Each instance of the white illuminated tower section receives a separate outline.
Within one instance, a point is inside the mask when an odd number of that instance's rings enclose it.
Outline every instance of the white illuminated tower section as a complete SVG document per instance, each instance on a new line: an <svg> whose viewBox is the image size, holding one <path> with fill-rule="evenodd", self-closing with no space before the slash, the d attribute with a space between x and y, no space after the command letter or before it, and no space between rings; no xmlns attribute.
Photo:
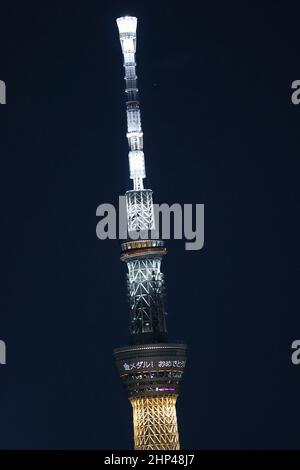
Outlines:
<svg viewBox="0 0 300 470"><path fill-rule="evenodd" d="M143 147L143 136L138 94L135 57L137 18L126 16L117 20L124 61L126 91L127 136L129 147L129 163L130 177L133 182L133 189L126 192L128 239L122 246L121 260L126 262L128 270L127 278L129 305L129 320L130 346L119 348L114 351L119 374L126 388L133 410L134 438L135 450L165 450L179 449L179 438L175 405L179 392L179 387L186 361L186 344L168 342L164 301L164 279L161 269L161 261L166 252L163 241L150 239L149 232L155 228L152 195L152 190L143 188L146 175ZM132 233L140 234L139 239L132 240Z"/></svg>
<svg viewBox="0 0 300 470"><path fill-rule="evenodd" d="M143 136L138 96L135 56L136 46L136 35L137 19L134 17L124 17L117 20L120 36L121 44L124 60L126 92L127 135L129 147L129 161L130 177L133 181L133 192L127 192L128 230L145 230L154 228L154 224L152 200L152 190L144 190L144 185L143 181L146 175L143 147Z"/></svg>

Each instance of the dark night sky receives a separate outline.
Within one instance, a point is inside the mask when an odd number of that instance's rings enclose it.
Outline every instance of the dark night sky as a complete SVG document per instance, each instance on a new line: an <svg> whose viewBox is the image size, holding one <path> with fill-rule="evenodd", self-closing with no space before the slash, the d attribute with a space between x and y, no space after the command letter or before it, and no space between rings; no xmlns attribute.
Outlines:
<svg viewBox="0 0 300 470"><path fill-rule="evenodd" d="M8 364L0 369L0 449L124 449L132 447L131 410L114 367L112 349L127 344L127 310L124 265L119 262L119 241L99 241L95 234L97 205L104 202L115 202L129 188L122 58L115 18L128 13L139 17L137 58L148 181L154 192L155 202L205 203L205 247L197 252L186 252L182 241L169 242L163 269L166 275L168 324L171 339L188 342L188 366L177 407L183 449L299 448L300 411L299 406L300 368L291 364L291 341L300 338L298 269L299 265L299 139L300 107L291 103L291 82L300 78L299 51L299 4L280 1L251 2L99 1L30 1L1 4L0 53L0 78L6 82L8 105L0 107L1 143L1 298L0 338L7 342Z"/></svg>

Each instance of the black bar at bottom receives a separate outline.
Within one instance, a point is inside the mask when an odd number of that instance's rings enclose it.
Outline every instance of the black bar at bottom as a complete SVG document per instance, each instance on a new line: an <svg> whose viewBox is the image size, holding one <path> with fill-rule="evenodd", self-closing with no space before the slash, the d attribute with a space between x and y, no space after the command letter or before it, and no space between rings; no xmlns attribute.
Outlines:
<svg viewBox="0 0 300 470"><path fill-rule="evenodd" d="M0 465L4 462L14 462L19 464L28 463L26 462L41 464L47 463L51 465L57 462L64 463L70 463L74 458L74 462L85 470L87 462L94 461L96 465L105 465L109 466L114 465L125 466L128 468L139 468L154 465L167 465L176 468L190 468L201 465L206 464L212 465L217 464L222 465L238 465L242 468L248 464L252 466L255 464L270 464L286 468L289 463L294 464L299 464L300 460L300 450L262 450L226 451L222 450L210 451L201 450L163 451L134 451L94 450L47 450L43 451L25 450L4 450L0 452Z"/></svg>

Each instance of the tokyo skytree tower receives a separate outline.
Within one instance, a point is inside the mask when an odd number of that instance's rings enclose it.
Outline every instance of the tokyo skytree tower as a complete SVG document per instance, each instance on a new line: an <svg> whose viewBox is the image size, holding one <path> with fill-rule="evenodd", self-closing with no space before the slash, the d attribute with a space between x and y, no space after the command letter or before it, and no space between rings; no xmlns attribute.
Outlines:
<svg viewBox="0 0 300 470"><path fill-rule="evenodd" d="M127 136L129 147L129 162L130 178L133 182L133 189L126 192L128 239L122 246L121 260L127 264L127 282L129 305L129 329L130 345L114 350L118 372L126 388L133 411L134 445L136 450L175 450L180 448L176 409L176 401L179 394L179 388L186 362L186 344L169 342L168 338L164 305L164 278L161 268L162 259L166 252L163 241L151 239L147 233L155 228L152 194L152 190L144 188L144 180L146 176L141 119L138 94L135 57L137 18L126 16L117 19L124 64L126 89ZM143 235L137 239L129 236L134 232Z"/></svg>

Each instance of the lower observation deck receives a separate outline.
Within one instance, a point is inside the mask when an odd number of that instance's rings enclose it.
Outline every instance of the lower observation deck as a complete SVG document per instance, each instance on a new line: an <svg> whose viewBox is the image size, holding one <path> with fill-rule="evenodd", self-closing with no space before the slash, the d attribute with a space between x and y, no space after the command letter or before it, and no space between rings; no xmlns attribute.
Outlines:
<svg viewBox="0 0 300 470"><path fill-rule="evenodd" d="M114 353L119 374L127 390L129 398L139 397L175 395L179 395L179 388L186 362L186 345L174 343L159 343L151 344L137 345L115 349Z"/></svg>

